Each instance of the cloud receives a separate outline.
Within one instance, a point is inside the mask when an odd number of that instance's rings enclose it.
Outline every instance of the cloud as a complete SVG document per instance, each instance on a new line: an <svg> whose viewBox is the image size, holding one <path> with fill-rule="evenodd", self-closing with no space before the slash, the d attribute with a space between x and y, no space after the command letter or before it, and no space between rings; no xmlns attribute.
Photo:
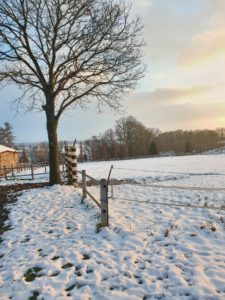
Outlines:
<svg viewBox="0 0 225 300"><path fill-rule="evenodd" d="M202 104L194 103L186 103L179 104L181 103L173 103L170 105L164 105L158 104L153 110L150 106L149 108L138 106L138 110L133 107L129 109L129 113L133 115L138 119L142 121L146 126L151 127L156 127L162 130L191 129L211 128L215 128L220 126L224 127L225 119L225 104L220 102L216 103L207 103Z"/></svg>
<svg viewBox="0 0 225 300"><path fill-rule="evenodd" d="M152 4L152 0L138 0L137 3L138 6L142 8L149 8Z"/></svg>
<svg viewBox="0 0 225 300"><path fill-rule="evenodd" d="M150 92L134 93L130 98L131 101L134 106L138 103L138 105L141 105L151 107L151 106L160 104L161 105L170 105L171 103L178 102L186 102L192 98L198 96L202 96L212 89L212 87L208 86L202 86L198 85L200 86L193 86L185 88L166 88L168 87L160 88L156 89Z"/></svg>
<svg viewBox="0 0 225 300"><path fill-rule="evenodd" d="M211 30L207 30L199 34L194 35L190 43L183 52L178 60L178 64L180 68L191 68L201 66L209 63L214 60L216 61L224 57L225 53L225 22L217 28Z"/></svg>
<svg viewBox="0 0 225 300"><path fill-rule="evenodd" d="M193 86L185 88L163 88L157 89L151 92L139 93L133 94L127 101L128 113L135 116L135 117L143 122L147 127L157 127L163 130L188 129L215 128L220 126L224 126L225 120L225 102L219 97L218 88L222 88L222 83L219 83L215 86Z"/></svg>

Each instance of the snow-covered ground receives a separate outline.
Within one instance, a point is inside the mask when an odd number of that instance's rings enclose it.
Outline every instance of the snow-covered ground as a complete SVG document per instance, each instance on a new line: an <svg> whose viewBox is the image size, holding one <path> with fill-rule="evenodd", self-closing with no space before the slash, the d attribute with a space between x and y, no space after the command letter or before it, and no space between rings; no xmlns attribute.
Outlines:
<svg viewBox="0 0 225 300"><path fill-rule="evenodd" d="M225 155L209 155L147 159L79 164L79 169L86 169L88 174L98 179L107 177L111 164L113 164L112 179L131 179L131 183L113 186L113 199L109 199L110 226L96 233L96 225L99 221L99 210L89 198L81 205L80 191L68 186L56 186L28 191L19 196L17 202L11 205L11 211L8 223L11 227L10 231L4 233L0 249L0 299L8 300L45 299L91 299L95 300L122 299L136 300L149 299L189 299L203 300L225 299ZM99 186L94 186L87 188L99 199Z"/></svg>
<svg viewBox="0 0 225 300"><path fill-rule="evenodd" d="M196 155L173 157L164 157L145 159L128 160L90 163L85 163L79 164L79 170L83 169L87 170L87 173L96 178L106 178L110 169L111 165L113 165L113 169L111 178L122 179L131 179L140 183L144 182L145 184L149 183L173 185L190 186L225 188L225 154L219 155Z"/></svg>

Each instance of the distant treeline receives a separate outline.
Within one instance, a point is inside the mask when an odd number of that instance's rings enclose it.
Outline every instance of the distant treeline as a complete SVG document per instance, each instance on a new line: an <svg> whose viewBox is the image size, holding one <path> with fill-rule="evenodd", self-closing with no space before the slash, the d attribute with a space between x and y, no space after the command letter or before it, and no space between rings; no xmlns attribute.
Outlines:
<svg viewBox="0 0 225 300"><path fill-rule="evenodd" d="M145 127L142 123L131 116L120 118L117 122L114 129L109 129L99 136L93 136L92 138L80 143L80 161L89 159L94 160L121 159L150 156L156 156L160 154L171 153L171 154L180 155L190 153L199 153L207 150L222 147L225 143L225 128L219 128L215 130L210 130L206 129L202 130L191 130L189 131L179 130L167 132L162 132L158 129Z"/></svg>
<svg viewBox="0 0 225 300"><path fill-rule="evenodd" d="M121 118L116 122L115 128L106 130L104 133L84 141L81 141L77 143L79 161L97 160L130 159L128 158L155 156L162 155L179 155L197 153L225 146L225 128L219 128L215 130L210 130L206 129L202 130L180 130L165 132L160 132L160 130L155 128L148 128L132 116ZM49 151L47 142L40 142L42 143L28 144L17 144L17 148L19 151L20 162L39 162L48 163L48 159ZM64 149L65 141L59 143L60 158L64 162ZM7 139L10 141L11 134L9 134ZM11 143L1 143L7 145L11 145ZM11 130L5 130L8 132L12 132L12 127ZM10 128L7 124L5 128Z"/></svg>

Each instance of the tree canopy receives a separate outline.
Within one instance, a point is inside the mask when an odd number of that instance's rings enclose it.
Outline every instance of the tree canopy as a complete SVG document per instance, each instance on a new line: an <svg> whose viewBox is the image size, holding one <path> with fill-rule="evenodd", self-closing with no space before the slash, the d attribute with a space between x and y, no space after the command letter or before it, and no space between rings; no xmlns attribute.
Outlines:
<svg viewBox="0 0 225 300"><path fill-rule="evenodd" d="M17 84L23 90L23 94L18 100L18 108L23 102L28 110L36 108L44 111L46 115L49 144L50 178L50 184L60 183L57 143L58 145L57 132L58 122L60 117L65 110L77 105L86 106L90 101L97 100L98 106L106 105L115 110L120 109L122 96L135 88L137 82L143 75L144 69L141 49L144 44L141 36L142 26L138 17L131 17L130 8L124 1L108 0L0 0L0 80Z"/></svg>

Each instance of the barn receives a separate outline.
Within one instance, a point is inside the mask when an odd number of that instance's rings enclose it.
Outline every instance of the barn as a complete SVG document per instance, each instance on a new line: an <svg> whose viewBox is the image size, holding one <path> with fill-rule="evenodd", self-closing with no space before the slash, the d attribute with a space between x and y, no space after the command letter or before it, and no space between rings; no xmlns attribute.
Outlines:
<svg viewBox="0 0 225 300"><path fill-rule="evenodd" d="M9 168L9 167L16 166L18 163L19 162L18 151L14 149L1 145L0 146L0 175L2 172L4 167Z"/></svg>

